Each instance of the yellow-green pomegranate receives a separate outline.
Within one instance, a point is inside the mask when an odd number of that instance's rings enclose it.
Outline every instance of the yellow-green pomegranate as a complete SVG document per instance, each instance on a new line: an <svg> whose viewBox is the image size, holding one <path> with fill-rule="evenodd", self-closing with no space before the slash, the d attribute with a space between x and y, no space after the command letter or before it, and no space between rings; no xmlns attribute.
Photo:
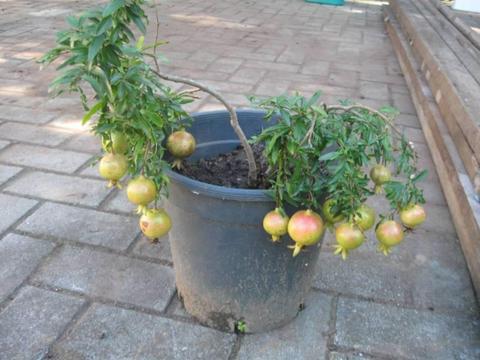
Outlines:
<svg viewBox="0 0 480 360"><path fill-rule="evenodd" d="M142 175L136 178L129 181L126 192L127 192L127 197L129 201L138 206L137 209L137 213L143 213L146 209L148 204L152 202L156 198L157 194L156 185L152 180L145 177Z"/></svg>
<svg viewBox="0 0 480 360"><path fill-rule="evenodd" d="M412 229L423 223L426 219L426 213L423 207L417 204L406 207L406 208L400 211L400 218L403 224L408 228Z"/></svg>
<svg viewBox="0 0 480 360"><path fill-rule="evenodd" d="M277 207L276 209L271 211L266 214L263 220L263 227L266 232L271 235L273 243L274 242L280 241L280 237L286 234L289 220L288 216L284 216L281 212Z"/></svg>
<svg viewBox="0 0 480 360"><path fill-rule="evenodd" d="M182 163L183 159L191 155L195 151L196 143L195 139L192 134L184 130L176 131L169 135L166 146L168 150L173 156L175 159L173 163L173 167L180 168Z"/></svg>
<svg viewBox="0 0 480 360"><path fill-rule="evenodd" d="M115 186L121 187L117 182L126 174L128 167L128 163L126 158L123 154L118 154L108 153L102 157L99 163L99 175L108 180L109 180L108 187Z"/></svg>
<svg viewBox="0 0 480 360"><path fill-rule="evenodd" d="M404 233L401 225L395 221L391 220L387 220L380 223L377 227L375 232L378 242L379 240L378 250L384 253L384 255L388 255L391 251L392 247L397 245L402 241L404 237Z"/></svg>
<svg viewBox="0 0 480 360"><path fill-rule="evenodd" d="M140 228L142 232L145 236L151 240L157 239L167 234L172 227L172 223L170 218L168 214L162 209L148 209L141 217L139 222Z"/></svg>
<svg viewBox="0 0 480 360"><path fill-rule="evenodd" d="M391 174L390 170L386 167L380 164L376 164L371 170L370 173L370 177L374 183L375 185L375 193L379 194L380 193L382 192L382 185L387 182L391 180Z"/></svg>
<svg viewBox="0 0 480 360"><path fill-rule="evenodd" d="M352 223L342 223L337 227L335 232L337 244L335 247L336 249L334 253L337 254L341 254L344 261L348 257L349 251L353 250L357 248L364 243L365 237L363 233L360 228L356 225Z"/></svg>

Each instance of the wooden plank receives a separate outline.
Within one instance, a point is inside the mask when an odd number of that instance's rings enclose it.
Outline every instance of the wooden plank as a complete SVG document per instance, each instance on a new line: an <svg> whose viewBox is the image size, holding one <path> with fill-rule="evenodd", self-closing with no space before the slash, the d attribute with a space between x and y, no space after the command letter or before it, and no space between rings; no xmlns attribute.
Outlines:
<svg viewBox="0 0 480 360"><path fill-rule="evenodd" d="M391 5L414 50L414 54L422 65L423 71L435 97L440 99L438 103L446 120L450 122L455 121L462 132L464 139L460 139L457 132L454 141L460 147L465 140L469 145L477 163L480 162L480 129L477 118L480 111L471 111L480 106L480 100L474 102L471 96L480 97L480 88L476 82L460 73L458 68L462 68L462 64L455 64L456 60L450 50L445 45L440 37L431 29L426 28L427 24L422 23L423 27L413 21L421 21L416 17L411 17L411 4L405 1L397 0L391 0ZM475 171L470 164L471 156L462 151L462 158L468 167L470 176ZM440 62L432 48L442 48L444 51L442 56L444 61L451 61L446 65ZM464 93L459 93L460 89L452 82L456 80L463 87L468 87L468 96ZM448 127L455 128L453 123ZM421 35L417 29L421 29ZM424 40L424 36L428 41Z"/></svg>
<svg viewBox="0 0 480 360"><path fill-rule="evenodd" d="M386 29L391 39L406 81L411 93L426 140L431 152L432 156L457 232L460 242L477 294L480 294L480 229L473 212L469 205L467 196L459 178L458 173L447 147L439 125L442 121L440 113L435 103L429 99L429 95L424 93L428 88L422 79L422 75L416 63L411 50L406 41L402 37L401 32L391 12L386 8Z"/></svg>

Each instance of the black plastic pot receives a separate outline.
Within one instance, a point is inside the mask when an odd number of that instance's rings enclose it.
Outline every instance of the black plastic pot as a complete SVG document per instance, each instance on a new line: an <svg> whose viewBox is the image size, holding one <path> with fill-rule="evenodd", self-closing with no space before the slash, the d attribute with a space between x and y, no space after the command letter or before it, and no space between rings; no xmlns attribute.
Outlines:
<svg viewBox="0 0 480 360"><path fill-rule="evenodd" d="M170 196L165 206L172 219L173 227L169 235L178 291L187 311L204 324L225 331L233 331L236 323L243 320L248 332L260 332L276 328L289 322L296 316L308 293L318 258L320 245L307 248L294 259L288 246L294 242L285 235L278 244L272 243L262 227L263 216L276 206L264 190L235 189L212 185L193 180L173 172L168 172L171 179ZM230 125L228 112L222 111L196 113L194 124L190 130L197 140L197 149L191 160L209 157L232 150L240 144ZM240 123L247 137L258 134L265 125L262 111L240 110L238 114Z"/></svg>

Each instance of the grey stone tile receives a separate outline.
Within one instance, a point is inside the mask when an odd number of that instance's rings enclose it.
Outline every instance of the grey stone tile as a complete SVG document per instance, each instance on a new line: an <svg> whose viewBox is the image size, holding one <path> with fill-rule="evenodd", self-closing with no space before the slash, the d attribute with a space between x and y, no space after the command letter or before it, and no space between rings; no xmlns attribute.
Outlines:
<svg viewBox="0 0 480 360"><path fill-rule="evenodd" d="M125 250L134 239L139 232L138 222L135 218L69 206L53 203L45 203L19 225L18 229L35 235L46 236L51 236L57 238L113 248L119 250Z"/></svg>
<svg viewBox="0 0 480 360"><path fill-rule="evenodd" d="M183 359L194 360L227 359L233 345L235 336L192 324L188 324L124 309L120 309L103 305L95 305L88 311L69 336L53 347L52 356L57 359L90 359L107 360L128 359L157 360Z"/></svg>
<svg viewBox="0 0 480 360"><path fill-rule="evenodd" d="M328 331L331 303L331 297L324 294L316 293L312 292L309 296L306 303L306 307L298 316L294 321L279 329L265 333L249 335L244 337L237 359L242 360L248 360L252 359L261 360L288 360L295 359L314 360L321 359L326 351L326 332Z"/></svg>
<svg viewBox="0 0 480 360"><path fill-rule="evenodd" d="M56 257L42 267L34 278L54 286L84 293L93 296L97 296L116 301L124 302L161 311L165 308L174 292L174 271L169 267L130 258L123 256L96 251L85 248L66 246Z"/></svg>
<svg viewBox="0 0 480 360"><path fill-rule="evenodd" d="M389 96L388 85L375 82L363 81L360 84L360 93L364 98L380 100L385 101L389 101ZM363 99L361 102L363 103Z"/></svg>
<svg viewBox="0 0 480 360"><path fill-rule="evenodd" d="M62 146L63 148L93 154L100 154L102 147L101 142L98 138L93 135L89 133L82 133L77 135L63 145Z"/></svg>
<svg viewBox="0 0 480 360"><path fill-rule="evenodd" d="M143 236L133 249L133 253L137 255L168 261L172 262L172 258L168 235L167 235L157 240L159 241L153 243L145 237Z"/></svg>
<svg viewBox="0 0 480 360"><path fill-rule="evenodd" d="M317 269L317 275L314 281L316 287L326 290L358 295L379 300L412 306L435 309L440 308L465 313L476 314L477 306L464 257L457 239L450 234L431 233L421 230L406 234L404 242L395 248L387 258L376 250L377 243L374 233L370 231L366 242L359 248L351 252L349 258L345 261L333 254L334 235L327 234L322 248L326 253L322 252Z"/></svg>
<svg viewBox="0 0 480 360"><path fill-rule="evenodd" d="M10 144L10 142L8 141L0 140L0 150L4 148Z"/></svg>
<svg viewBox="0 0 480 360"><path fill-rule="evenodd" d="M54 244L50 242L31 238L14 234L9 234L0 241L0 282L2 285L0 288L0 302L4 300L13 290L23 282L38 265L44 256L46 256L53 249Z"/></svg>
<svg viewBox="0 0 480 360"><path fill-rule="evenodd" d="M114 211L131 214L136 214L136 205L130 202L127 197L126 192L127 191L117 190L115 195L107 201L105 208L107 210Z"/></svg>
<svg viewBox="0 0 480 360"><path fill-rule="evenodd" d="M0 118L4 120L11 121L16 121L29 123L40 124L44 124L50 121L54 118L55 114L50 112L44 112L32 109L10 105L4 105L0 107Z"/></svg>
<svg viewBox="0 0 480 360"><path fill-rule="evenodd" d="M39 359L46 355L49 346L63 330L85 301L72 297L28 286L23 288L14 300L4 310L0 315L0 356L0 360Z"/></svg>
<svg viewBox="0 0 480 360"><path fill-rule="evenodd" d="M4 194L0 194L0 234L4 231L18 220L29 210L38 203L33 200L18 197Z"/></svg>
<svg viewBox="0 0 480 360"><path fill-rule="evenodd" d="M107 196L110 191L107 187L105 181L67 176L37 171L32 171L24 174L7 186L6 190L14 193L23 194L48 200L58 201L92 206L96 206Z"/></svg>
<svg viewBox="0 0 480 360"><path fill-rule="evenodd" d="M0 153L0 161L16 165L31 167L62 172L72 173L87 161L91 156L87 154L64 150L55 149L39 146L23 144L14 144L7 149Z"/></svg>
<svg viewBox="0 0 480 360"><path fill-rule="evenodd" d="M1 185L14 176L22 170L22 168L21 167L13 166L1 165L0 163L0 185Z"/></svg>
<svg viewBox="0 0 480 360"><path fill-rule="evenodd" d="M454 359L478 359L480 355L480 323L478 318L470 317L465 318L401 308L369 302L357 301L349 299L340 299L337 310L337 323L335 341L337 345L358 349L371 353L377 353L392 357L401 357L419 359L449 360Z"/></svg>
<svg viewBox="0 0 480 360"><path fill-rule="evenodd" d="M20 123L7 122L0 125L0 137L6 139L11 140L28 142L43 145L55 146L58 145L73 135L71 132L64 129L42 126L42 127L33 125Z"/></svg>
<svg viewBox="0 0 480 360"><path fill-rule="evenodd" d="M373 358L362 353L363 352L348 353L330 352L329 356L329 360L366 360L373 359Z"/></svg>
<svg viewBox="0 0 480 360"><path fill-rule="evenodd" d="M73 114L67 113L69 114L64 114L56 117L50 122L47 124L50 126L68 129L79 131L83 131L88 130L89 126L88 124L82 125L83 116L81 113L77 114Z"/></svg>

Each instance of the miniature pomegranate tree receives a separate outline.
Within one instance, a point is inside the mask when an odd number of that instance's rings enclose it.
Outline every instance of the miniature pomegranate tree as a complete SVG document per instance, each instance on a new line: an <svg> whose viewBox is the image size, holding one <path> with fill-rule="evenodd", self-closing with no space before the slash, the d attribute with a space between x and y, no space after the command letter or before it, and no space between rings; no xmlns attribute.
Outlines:
<svg viewBox="0 0 480 360"><path fill-rule="evenodd" d="M308 99L298 95L251 100L266 113L267 127L250 141L264 146L263 158L269 166L262 177L267 179L276 207L263 218L263 227L276 243L287 232L292 240L293 256L297 256L304 247L317 244L327 226L334 230L338 244L336 252L346 258L347 253L364 243L364 232L373 227L376 221L375 211L364 203L368 197L383 190L391 205L391 212L381 215L375 230L381 251L386 254L403 239L405 229L412 229L424 221L425 213L421 205L424 201L421 191L415 186L426 174L416 169L416 156L412 145L392 125L395 110L386 108L378 111L360 105L348 104L328 106L319 103L320 93ZM78 92L85 111L83 123L92 122L92 132L101 137L105 154L99 159L99 173L113 186L119 186L127 173L131 176L126 189L129 200L139 207L141 231L152 240L169 232L172 222L166 211L157 207L160 198L168 195L168 177L165 170L172 167L182 168L182 162L195 151L195 138L187 130L191 119L181 106L193 100L192 90L178 92L165 85L164 80L182 83L211 94L223 103L229 111L231 124L239 139L249 166L249 187L256 188L259 170L251 146L239 125L236 113L220 94L194 81L164 74L159 71L156 51L161 42L146 46L142 35L136 41L132 25L145 34L147 19L142 7L144 0L113 0L103 8L87 11L77 16L68 17L69 29L59 33L56 47L43 56L41 63L57 62L60 75L52 82L52 90L56 96L66 91ZM287 203L300 209L290 219L284 210ZM400 214L403 227L395 219L396 212ZM403 180L393 180L391 170ZM151 59L155 66L150 65L145 59Z"/></svg>

